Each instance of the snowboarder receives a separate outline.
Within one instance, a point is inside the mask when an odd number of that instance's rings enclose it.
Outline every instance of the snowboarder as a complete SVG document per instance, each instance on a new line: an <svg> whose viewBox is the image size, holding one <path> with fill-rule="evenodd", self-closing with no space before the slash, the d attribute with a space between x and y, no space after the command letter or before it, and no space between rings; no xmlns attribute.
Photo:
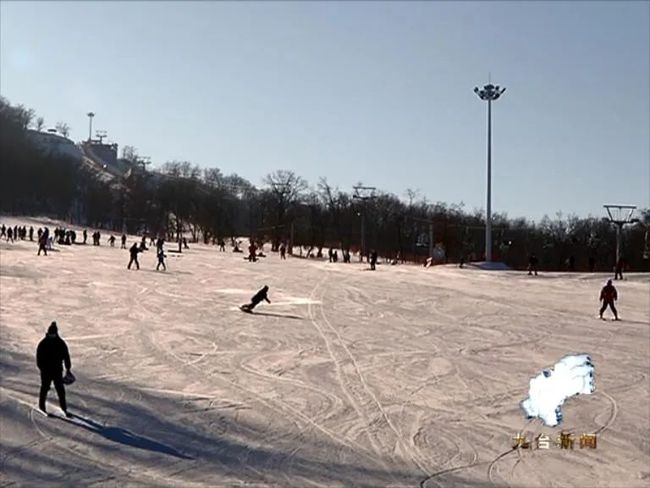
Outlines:
<svg viewBox="0 0 650 488"><path fill-rule="evenodd" d="M603 314L608 305L613 312L615 320L619 320L616 308L615 309L614 303L617 299L617 291L613 284L611 278L601 290L600 299L603 303L599 313L600 318L603 319Z"/></svg>
<svg viewBox="0 0 650 488"><path fill-rule="evenodd" d="M268 298L268 293L269 287L265 285L262 289L257 292L251 299L251 303L243 305L240 307L243 311L248 312L252 312L255 307L263 300L267 301L270 305L271 301Z"/></svg>
<svg viewBox="0 0 650 488"><path fill-rule="evenodd" d="M532 275L533 271L536 277L538 274L537 269L538 263L538 259L535 254L536 253L532 253L529 258L528 275Z"/></svg>
<svg viewBox="0 0 650 488"><path fill-rule="evenodd" d="M158 271L161 265L166 272L166 267L165 262L164 260L166 256L161 245L158 249L157 255L158 261L158 265L157 263L156 270Z"/></svg>
<svg viewBox="0 0 650 488"><path fill-rule="evenodd" d="M624 267L624 262L623 257L620 257L617 262L615 268L615 275L614 280L619 279L623 280L623 276L622 272Z"/></svg>
<svg viewBox="0 0 650 488"><path fill-rule="evenodd" d="M52 382L53 382L59 399L61 409L68 418L72 415L68 414L63 379L63 363L65 364L66 372L66 376L70 375L71 363L68 348L65 342L59 337L57 325L54 320L49 327L46 336L38 343L36 358L41 377L41 384L39 398L39 408L43 413L47 413L46 406L46 398Z"/></svg>
<svg viewBox="0 0 650 488"><path fill-rule="evenodd" d="M127 269L131 269L131 264L135 263L137 269L139 270L139 263L137 257L138 253L143 251L139 248L137 243L134 243L129 250L130 254L130 260L128 264Z"/></svg>

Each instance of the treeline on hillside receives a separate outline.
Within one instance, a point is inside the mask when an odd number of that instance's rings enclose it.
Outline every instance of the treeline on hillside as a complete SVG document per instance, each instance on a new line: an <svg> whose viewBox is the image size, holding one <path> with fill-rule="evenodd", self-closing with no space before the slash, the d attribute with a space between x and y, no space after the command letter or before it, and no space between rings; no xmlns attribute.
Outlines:
<svg viewBox="0 0 650 488"><path fill-rule="evenodd" d="M406 199L379 190L372 198L362 199L332 186L323 178L313 187L292 171L278 170L266 176L260 189L239 175L225 175L217 168L202 169L188 162L167 162L157 171L148 171L136 164L123 180L107 184L76 161L42 155L30 143L26 135L27 127L42 127L42 118L34 122L35 112L0 99L0 212L17 215L38 214L64 219L73 224L94 226L115 231L163 233L174 238L184 235L189 239L211 242L215 239L242 236L271 241L274 248L282 241L316 249L334 247L356 251L360 248L362 220L365 231L365 250L376 249L382 256L422 262L429 253L430 222L433 227L433 243L445 252L447 262L456 262L461 258L481 260L484 248L484 214L465 211L462 206L428 202L410 190ZM602 218L554 217L537 223L496 214L493 226L493 258L516 268L524 268L531 253L537 254L542 269L565 270L568 257L574 256L577 270L586 270L590 256L596 259L596 270L611 270L615 259L616 229ZM623 237L623 253L628 267L633 270L649 270L647 229L650 224L650 210L642 210L637 212L640 222L626 228Z"/></svg>

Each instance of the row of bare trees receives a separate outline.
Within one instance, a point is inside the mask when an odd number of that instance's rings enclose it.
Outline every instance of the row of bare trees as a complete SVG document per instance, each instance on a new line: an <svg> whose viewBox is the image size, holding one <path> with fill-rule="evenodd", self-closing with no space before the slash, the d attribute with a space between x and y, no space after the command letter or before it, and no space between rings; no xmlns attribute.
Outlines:
<svg viewBox="0 0 650 488"><path fill-rule="evenodd" d="M331 186L324 177L313 187L292 171L280 170L268 174L259 188L238 174L225 175L217 168L202 168L185 161L168 162L155 172L138 163L137 151L130 149L132 168L120 182L105 184L74 162L40 155L29 144L24 132L34 116L33 112L0 100L0 211L15 213L45 213L81 224L109 228L117 231L163 233L173 238L208 242L231 237L247 237L268 241L275 247L282 241L319 250L333 247L358 251L361 243L361 222L364 218L365 250L376 249L382 256L422 262L430 252L430 224L433 230L433 244L444 251L446 260L482 259L484 246L484 216L480 211L468 212L462 206L429 202L410 189L405 199L380 190L371 199L357 200L352 193ZM597 270L610 270L615 260L615 228L601 218L581 218L557 214L553 220L547 217L537 223L496 214L493 229L495 258L517 268L525 267L531 253L537 254L542 269L566 269L569 258L574 257L576 269L587 269L590 258L595 260ZM638 212L639 223L625 229L623 254L631 270L649 270L647 229L650 224L650 210Z"/></svg>

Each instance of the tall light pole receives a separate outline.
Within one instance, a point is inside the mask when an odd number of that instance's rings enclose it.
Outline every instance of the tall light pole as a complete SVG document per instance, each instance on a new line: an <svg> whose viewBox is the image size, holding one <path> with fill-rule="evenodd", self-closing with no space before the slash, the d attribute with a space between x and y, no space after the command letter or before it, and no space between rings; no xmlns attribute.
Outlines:
<svg viewBox="0 0 650 488"><path fill-rule="evenodd" d="M89 118L89 134L88 141L89 143L92 139L92 123L93 117L96 115L92 112L88 112L87 115Z"/></svg>
<svg viewBox="0 0 650 488"><path fill-rule="evenodd" d="M483 100L488 102L488 111L487 154L487 202L486 221L485 236L486 240L485 247L485 260L489 263L492 259L492 241L491 232L492 228L491 209L491 102L498 99L505 90L497 85L492 85L491 83L480 89L476 86L473 91Z"/></svg>
<svg viewBox="0 0 650 488"><path fill-rule="evenodd" d="M362 209L358 214L361 218L361 238L360 261L361 263L363 261L363 257L366 251L365 246L365 202L374 198L375 197L374 193L376 189L375 187L369 187L359 184L353 187L354 190L353 199L358 199L362 201Z"/></svg>

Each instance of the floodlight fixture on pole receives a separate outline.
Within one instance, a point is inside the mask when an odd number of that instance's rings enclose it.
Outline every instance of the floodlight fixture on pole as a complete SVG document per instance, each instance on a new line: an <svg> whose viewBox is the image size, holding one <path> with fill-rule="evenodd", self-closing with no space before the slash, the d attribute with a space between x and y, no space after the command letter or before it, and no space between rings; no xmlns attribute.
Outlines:
<svg viewBox="0 0 650 488"><path fill-rule="evenodd" d="M89 134L88 141L89 143L92 139L92 124L93 118L95 115L96 114L92 112L88 112L87 115L89 118Z"/></svg>
<svg viewBox="0 0 650 488"><path fill-rule="evenodd" d="M96 136L99 141L100 144L103 144L103 139L107 137L107 131L105 130L97 130L96 132Z"/></svg>
<svg viewBox="0 0 650 488"><path fill-rule="evenodd" d="M621 257L622 230L625 225L634 223L636 219L632 219L632 215L637 206L634 205L607 204L602 206L607 210L609 220L611 223L616 225L617 232L616 237L616 261L617 265Z"/></svg>
<svg viewBox="0 0 650 488"><path fill-rule="evenodd" d="M361 201L363 207L361 211L359 212L361 217L361 238L360 261L361 263L363 261L363 257L365 254L365 202L375 198L374 193L377 187L364 186L360 184L353 187L354 190L353 199L357 199Z"/></svg>
<svg viewBox="0 0 650 488"><path fill-rule="evenodd" d="M492 259L492 230L491 207L491 102L496 100L505 92L505 88L489 83L481 89L475 86L474 91L480 99L488 102L488 112L487 155L487 200L486 219L485 236L486 240L485 247L485 261L490 262Z"/></svg>

